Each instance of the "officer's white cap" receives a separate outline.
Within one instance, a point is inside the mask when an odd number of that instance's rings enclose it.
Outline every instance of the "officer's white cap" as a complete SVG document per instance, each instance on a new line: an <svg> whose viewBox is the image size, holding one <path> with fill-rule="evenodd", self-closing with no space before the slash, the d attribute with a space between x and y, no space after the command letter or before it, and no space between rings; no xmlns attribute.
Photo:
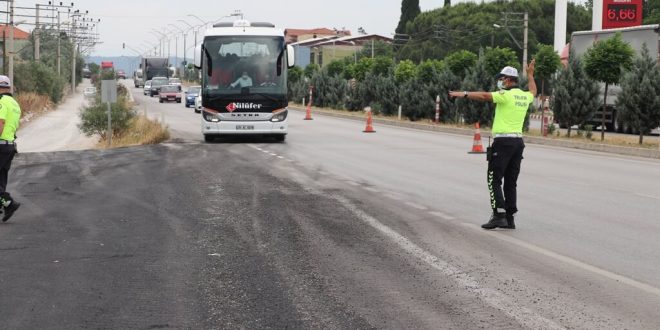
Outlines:
<svg viewBox="0 0 660 330"><path fill-rule="evenodd" d="M11 87L11 83L10 78L4 75L0 75L0 88L6 88Z"/></svg>
<svg viewBox="0 0 660 330"><path fill-rule="evenodd" d="M496 75L496 79L497 77L498 79L503 76L514 77L518 78L518 71L517 69L510 66L505 66L500 73Z"/></svg>

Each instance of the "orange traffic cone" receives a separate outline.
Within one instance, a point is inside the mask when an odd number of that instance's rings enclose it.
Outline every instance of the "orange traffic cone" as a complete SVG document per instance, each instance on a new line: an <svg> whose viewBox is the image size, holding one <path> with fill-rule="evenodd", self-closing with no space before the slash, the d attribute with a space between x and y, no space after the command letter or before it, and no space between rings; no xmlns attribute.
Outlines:
<svg viewBox="0 0 660 330"><path fill-rule="evenodd" d="M310 101L307 106L306 111L306 115L304 119L305 120L313 120L311 112L311 98Z"/></svg>
<svg viewBox="0 0 660 330"><path fill-rule="evenodd" d="M472 154L481 154L485 153L481 140L480 125L478 121L475 126L476 131L475 131L472 150L467 153Z"/></svg>
<svg viewBox="0 0 660 330"><path fill-rule="evenodd" d="M362 132L367 133L374 133L376 132L373 127L372 125L373 121L372 116L372 112L369 108L369 110L367 110L367 118L366 127L364 131Z"/></svg>

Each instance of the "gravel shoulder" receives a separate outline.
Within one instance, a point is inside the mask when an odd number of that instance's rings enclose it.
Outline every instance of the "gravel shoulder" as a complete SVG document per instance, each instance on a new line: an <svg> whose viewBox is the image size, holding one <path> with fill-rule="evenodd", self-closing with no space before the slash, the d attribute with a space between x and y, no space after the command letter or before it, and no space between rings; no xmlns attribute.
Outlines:
<svg viewBox="0 0 660 330"><path fill-rule="evenodd" d="M88 79L78 86L75 94L69 96L54 110L44 115L26 122L23 122L17 133L17 143L20 153L35 152L71 151L80 150L93 149L97 142L97 137L86 137L78 128L79 120L79 113L86 101L81 91L86 87L91 85Z"/></svg>

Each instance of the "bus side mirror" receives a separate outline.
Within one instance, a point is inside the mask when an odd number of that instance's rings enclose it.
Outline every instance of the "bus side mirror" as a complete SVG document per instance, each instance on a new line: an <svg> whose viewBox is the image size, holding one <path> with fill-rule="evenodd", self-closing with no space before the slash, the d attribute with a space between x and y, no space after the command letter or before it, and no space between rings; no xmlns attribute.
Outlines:
<svg viewBox="0 0 660 330"><path fill-rule="evenodd" d="M201 69L202 61L202 45L200 44L195 47L194 56L194 67L198 69Z"/></svg>
<svg viewBox="0 0 660 330"><path fill-rule="evenodd" d="M293 46L289 45L287 45L287 64L288 68L293 68L295 65L295 51Z"/></svg>

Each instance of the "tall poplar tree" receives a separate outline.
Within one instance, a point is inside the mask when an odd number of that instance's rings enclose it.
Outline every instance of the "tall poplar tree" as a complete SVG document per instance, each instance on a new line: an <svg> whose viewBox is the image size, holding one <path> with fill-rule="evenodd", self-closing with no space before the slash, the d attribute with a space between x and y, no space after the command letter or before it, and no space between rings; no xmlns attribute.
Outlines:
<svg viewBox="0 0 660 330"><path fill-rule="evenodd" d="M414 20L421 12L419 4L419 0L403 0L401 8L401 15L399 23L395 31L397 33L406 33L406 24Z"/></svg>

